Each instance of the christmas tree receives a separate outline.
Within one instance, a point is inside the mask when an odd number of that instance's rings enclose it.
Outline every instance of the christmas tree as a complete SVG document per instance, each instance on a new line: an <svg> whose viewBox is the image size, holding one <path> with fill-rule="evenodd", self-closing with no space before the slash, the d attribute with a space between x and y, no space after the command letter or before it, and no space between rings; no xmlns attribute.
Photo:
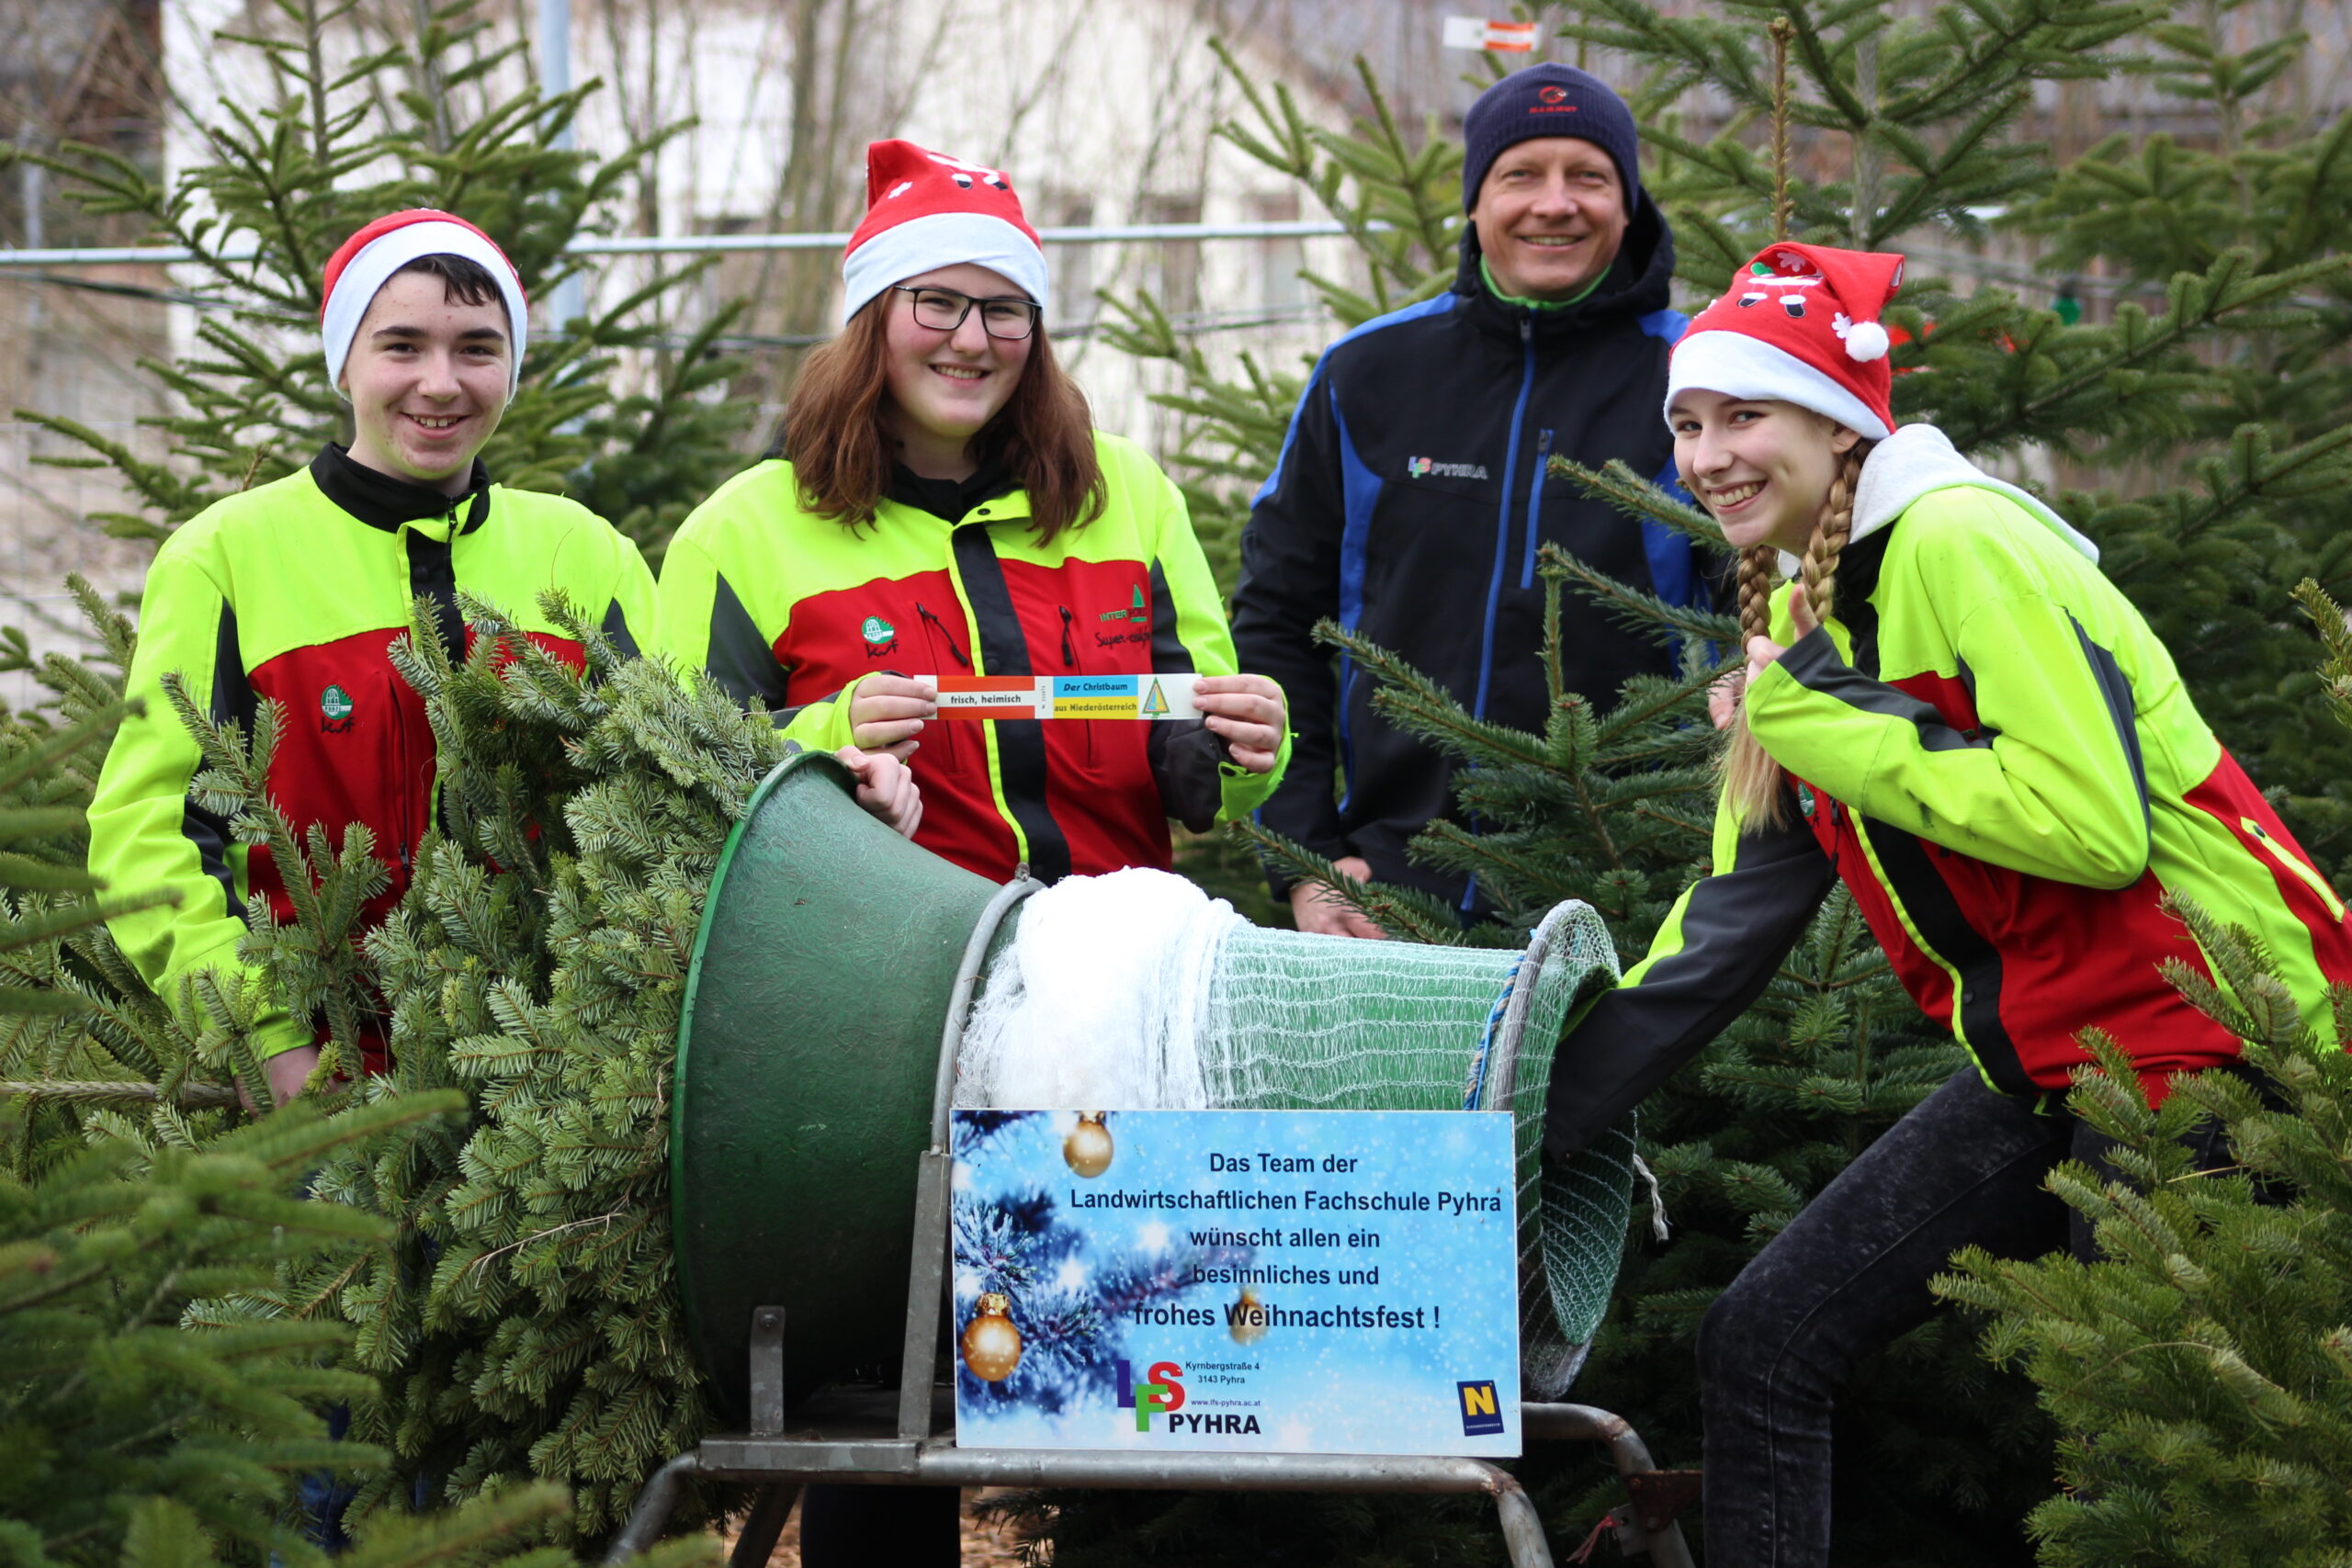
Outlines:
<svg viewBox="0 0 2352 1568"><path fill-rule="evenodd" d="M595 626L554 599L544 607L587 651L577 671L519 634L492 606L463 604L475 637L464 663L447 658L429 601L393 660L429 710L442 770L440 829L420 851L413 890L381 928L362 935L359 913L383 874L356 829L334 851L318 830L299 839L262 787L277 720L268 704L252 738L180 704L208 758L197 786L242 840L268 847L297 891L295 921L279 925L259 906L241 952L266 987L328 1033L326 1056L356 1067L356 1020L373 1009L390 1015L393 1071L320 1091L360 1131L312 1163L309 1193L383 1223L364 1251L289 1258L271 1278L222 1290L201 1314L222 1328L298 1322L348 1325L354 1434L381 1455L363 1480L352 1517L483 1501L532 1479L561 1483L572 1508L539 1517L547 1532L590 1550L622 1521L647 1473L698 1438L707 1421L702 1376L685 1349L668 1240L669 1090L686 967L717 854L754 784L782 757L785 743L763 715L746 715L707 678L683 684L661 660L620 658ZM267 1099L244 1034L251 998L210 988L206 1002L225 1021L180 1053ZM123 1098L153 1100L173 1090L169 1079L111 1086ZM107 1077L144 1077L139 1057L120 1054ZM463 1109L456 1121L418 1120L417 1106ZM126 976L132 998L151 1010L156 1000Z"/></svg>
<svg viewBox="0 0 2352 1568"><path fill-rule="evenodd" d="M2352 998L2337 994L2331 1017L2303 1016L2251 936L2190 908L2183 911L2212 966L2211 977L2177 964L2170 977L2198 1007L2243 1039L2246 1061L2275 1085L2275 1100L2225 1071L2181 1077L2154 1111L2121 1051L2102 1041L2101 1069L2078 1069L2071 1109L2119 1143L2113 1180L2070 1164L2052 1174L2052 1189L2093 1224L2100 1260L2003 1261L1972 1249L1939 1289L1993 1315L1984 1346L1995 1359L2022 1365L2064 1436L2057 1452L2064 1493L2041 1503L2030 1520L2048 1567L2336 1562L2351 1545L2352 1337L2352 1254L2345 1217L2352 1212ZM2340 607L2312 582L2302 596L2328 647L2320 683L2339 717L2352 723L2352 639ZM2178 1139L2209 1118L2222 1125L2234 1163L2203 1170Z"/></svg>
<svg viewBox="0 0 2352 1568"><path fill-rule="evenodd" d="M620 660L594 626L549 605L588 650L584 672L557 661L485 605L465 606L476 636L467 663L448 661L428 602L398 664L427 703L445 765L442 834L426 844L413 890L389 923L359 942L357 915L382 873L365 847L298 837L261 788L277 719L268 705L251 738L181 704L209 764L197 785L236 833L299 871L296 921L277 926L259 908L243 954L330 1036L328 1055L356 1064L355 1019L379 1006L391 1014L396 1071L328 1095L313 1137L314 1106L248 1124L231 1083L262 1104L268 1089L246 1038L258 996L191 980L205 1006L171 1010L129 968L101 920L122 898L88 899L83 815L95 777L88 760L117 717L133 633L84 590L110 667L48 656L35 671L56 702L0 728L0 873L20 885L0 926L0 1088L30 1104L6 1129L16 1183L73 1179L22 1221L39 1242L91 1187L139 1208L119 1170L83 1156L94 1138L134 1163L227 1150L288 1130L245 1183L303 1184L301 1204L235 1199L269 1247L195 1257L155 1247L157 1334L173 1319L267 1351L283 1340L304 1371L297 1391L352 1404L354 1444L324 1445L317 1418L271 1407L292 1460L236 1477L264 1525L288 1504L257 1482L329 1464L360 1472L354 1518L390 1541L428 1540L396 1517L455 1503L470 1541L536 1536L592 1549L619 1523L647 1472L698 1438L706 1422L701 1375L684 1351L667 1239L668 1092L686 963L717 852L752 785L783 754L776 730L704 679L683 686L659 660ZM277 1235L295 1212L341 1245L300 1247ZM323 1348L343 1370L316 1371Z"/></svg>
<svg viewBox="0 0 2352 1568"><path fill-rule="evenodd" d="M453 1499L487 1493L525 1475L560 1480L572 1490L578 1535L591 1542L620 1524L646 1474L699 1438L707 1420L701 1375L686 1352L670 1253L668 1179L669 1088L688 960L717 854L755 783L781 758L783 743L763 715L746 716L707 678L682 684L660 660L619 659L594 626L553 605L590 653L578 673L518 636L488 606L468 607L477 640L465 664L450 664L425 620L396 658L427 705L442 749L444 837L427 842L410 897L365 945L371 976L391 1018L395 1069L354 1091L360 1103L394 1103L457 1086L474 1107L464 1134L382 1141L323 1171L320 1189L395 1222L394 1244L348 1276L289 1280L276 1300L280 1310L337 1312L356 1325L356 1363L383 1377L384 1398L359 1412L357 1429L391 1448L396 1463L362 1494L363 1508L399 1498L419 1483Z"/></svg>
<svg viewBox="0 0 2352 1568"><path fill-rule="evenodd" d="M445 1091L329 1113L309 1101L258 1122L238 1113L235 1092L190 1076L222 1041L191 1039L114 950L103 919L154 897L97 889L79 866L92 761L119 715L119 675L51 658L39 671L59 706L0 727L0 1559L22 1568L196 1568L266 1560L296 1568L326 1561L300 1532L292 1483L304 1473L379 1473L391 1456L368 1443L329 1441L319 1404L369 1397L374 1380L334 1364L353 1331L326 1316L254 1315L232 1304L273 1292L288 1275L349 1270L393 1234L386 1219L322 1196L310 1173L374 1142L404 1138L460 1109L463 1097ZM449 1563L557 1568L569 1555L516 1550L566 1516L564 1491L546 1483L514 1489L434 1518L386 1521L341 1561L383 1568ZM83 594L119 664L128 657L128 627ZM638 1560L648 1567L709 1560L696 1542Z"/></svg>
<svg viewBox="0 0 2352 1568"><path fill-rule="evenodd" d="M342 59L362 41L346 7L322 8L312 0L271 0L245 31L222 36L223 46L259 52L280 92L261 108L229 103L201 132L206 157L162 183L136 161L105 148L68 143L53 156L0 148L0 163L30 156L56 173L62 192L90 213L143 221L153 243L187 248L205 299L226 303L198 316L197 353L172 364L149 364L172 396L175 412L159 421L169 454L159 462L71 419L27 411L19 414L87 447L88 457L56 461L111 468L126 481L136 508L91 518L121 536L158 538L220 497L277 479L309 462L323 440L350 440L349 411L328 383L315 337L325 261L346 237L375 218L414 207L452 210L486 231L514 262L528 297L544 299L581 268L565 245L611 224L668 131L603 158L564 145L565 135L592 85L548 96L522 75L520 40L500 43L489 16L471 0L417 7L413 25L355 61ZM749 418L745 405L708 395L739 367L717 351L738 306L690 320L703 263L659 274L609 307L532 333L518 390L481 458L502 485L572 494L632 536L654 559L684 513L741 460L734 446Z"/></svg>

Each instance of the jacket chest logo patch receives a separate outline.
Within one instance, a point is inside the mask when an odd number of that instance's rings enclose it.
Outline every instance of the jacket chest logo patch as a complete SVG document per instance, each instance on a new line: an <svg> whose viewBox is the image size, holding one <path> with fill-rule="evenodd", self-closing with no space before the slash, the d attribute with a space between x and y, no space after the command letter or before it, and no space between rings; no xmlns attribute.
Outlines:
<svg viewBox="0 0 2352 1568"><path fill-rule="evenodd" d="M329 733L344 733L351 728L355 705L349 694L338 684L330 683L321 694L320 704L322 731Z"/></svg>
<svg viewBox="0 0 2352 1568"><path fill-rule="evenodd" d="M881 616L869 615L862 622L859 629L868 657L879 657L895 649L898 633L894 626Z"/></svg>
<svg viewBox="0 0 2352 1568"><path fill-rule="evenodd" d="M1098 613L1098 628L1093 637L1095 646L1100 649L1110 649L1130 644L1142 644L1149 641L1151 615L1142 584L1132 584L1130 604Z"/></svg>
<svg viewBox="0 0 2352 1568"><path fill-rule="evenodd" d="M1442 462L1425 457L1408 457L1407 467L1408 478L1435 477L1487 480L1489 476L1485 466L1480 464Z"/></svg>

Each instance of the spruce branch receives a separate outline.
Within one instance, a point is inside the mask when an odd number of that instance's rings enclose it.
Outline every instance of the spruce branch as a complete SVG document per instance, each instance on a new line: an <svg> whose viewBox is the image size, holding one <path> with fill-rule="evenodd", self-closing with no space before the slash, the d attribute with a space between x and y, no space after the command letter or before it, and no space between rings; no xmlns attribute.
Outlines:
<svg viewBox="0 0 2352 1568"><path fill-rule="evenodd" d="M2320 637L2324 657L2319 672L2330 704L2338 722L2352 729L2352 624L2340 605L2312 580L2305 577L2295 588L2293 596Z"/></svg>
<svg viewBox="0 0 2352 1568"><path fill-rule="evenodd" d="M1314 627L1315 640L1338 649L1381 683L1374 698L1375 708L1400 727L1454 753L1496 761L1516 761L1541 766L1548 756L1537 739L1506 726L1478 719L1442 686L1378 644L1328 619Z"/></svg>
<svg viewBox="0 0 2352 1568"><path fill-rule="evenodd" d="M266 780L286 716L274 699L261 702L250 744L234 720L218 722L196 705L177 671L161 678L164 697L198 745L202 764L191 784L191 796L226 822L232 840L268 852L295 918L292 925L280 925L267 898L257 893L247 901L248 935L240 942L240 957L257 968L296 1019L323 1018L326 1032L319 1070L322 1082L358 1077L360 1027L372 1010L365 995L360 955L355 939L363 909L389 882L366 824L351 823L336 847L317 825L298 837L290 820L267 793ZM225 994L208 990L208 1006L226 1006ZM213 1014L229 1022L231 1010Z"/></svg>
<svg viewBox="0 0 2352 1568"><path fill-rule="evenodd" d="M1739 643L1737 616L1668 604L1656 594L1627 585L1549 544L1544 547L1562 576L1574 579L1587 597L1611 611L1613 618L1631 628L1715 646L1723 651L1724 665L1708 672L1709 682L1732 663Z"/></svg>
<svg viewBox="0 0 2352 1568"><path fill-rule="evenodd" d="M1287 881L1312 883L1323 887L1362 913L1393 937L1442 945L1462 945L1477 940L1477 933L1465 931L1458 914L1446 901L1415 889L1358 880L1341 872L1327 858L1250 819L1240 819L1227 825L1228 837L1253 849L1266 863Z"/></svg>
<svg viewBox="0 0 2352 1568"><path fill-rule="evenodd" d="M2203 275L2179 274L2168 285L2166 310L2153 317L2132 303L2120 305L2109 325L2052 329L2011 356L2015 367L2003 367L2006 396L1998 412L1973 420L1967 411L1947 410L1939 421L1963 449L2002 446L2060 427L2081 431L2113 423L2137 398L2183 389L2177 371L2170 380L2146 373L2171 371L2174 355L2225 326L2269 330L2310 319L2300 295L2344 277L2352 257L2324 257L2268 274L2256 272L2254 253L2240 247L2220 256ZM1942 357L1939 344L1929 345L1930 362Z"/></svg>
<svg viewBox="0 0 2352 1568"><path fill-rule="evenodd" d="M1675 493L1637 474L1621 459L1611 459L1599 471L1555 455L1547 459L1546 477L1565 478L1576 482L1584 493L1607 501L1630 516L1657 522L1702 544L1718 550L1727 549L1719 525L1687 496Z"/></svg>

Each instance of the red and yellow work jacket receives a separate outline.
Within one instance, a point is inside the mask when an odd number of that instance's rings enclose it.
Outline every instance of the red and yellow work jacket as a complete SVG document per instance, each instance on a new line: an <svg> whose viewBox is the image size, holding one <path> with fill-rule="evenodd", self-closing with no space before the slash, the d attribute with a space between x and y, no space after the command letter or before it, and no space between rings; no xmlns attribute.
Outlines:
<svg viewBox="0 0 2352 1568"><path fill-rule="evenodd" d="M882 501L872 524L854 529L803 509L790 463L770 458L734 477L690 516L669 546L659 583L662 647L686 669L707 669L743 703L761 702L796 742L828 750L850 742L848 692L866 674L1023 676L1187 672L1206 676L1236 673L1235 655L1220 602L1180 491L1140 448L1114 435L1096 434L1108 498L1103 513L1038 545L1025 493L1007 486L967 486L944 516L895 492ZM1255 809L1280 779L1289 739L1270 774L1248 774L1199 721L944 720L927 725L910 763L923 797L917 842L980 874L1004 881L1023 863L1041 879L1171 864L1170 816L1197 831Z"/></svg>
<svg viewBox="0 0 2352 1568"><path fill-rule="evenodd" d="M372 925L407 891L413 858L435 812L436 747L422 700L392 667L387 650L408 629L414 599L433 601L445 643L459 657L471 638L455 599L460 591L501 608L532 640L578 667L583 651L543 616L537 595L556 589L628 653L653 619L653 580L631 542L575 502L491 485L477 463L470 490L457 499L364 468L331 445L305 470L220 502L175 531L159 551L145 581L128 694L145 700L145 714L126 720L107 754L90 810L92 871L115 889L178 888L180 904L118 916L108 924L131 963L169 998L182 976L210 967L237 986L249 898L263 899L280 922L294 916L272 855L231 840L226 823L190 794L200 751L162 693L161 677L178 671L193 704L251 735L260 703L275 701L284 716L266 785L300 839L314 824L339 848L348 824L366 824L389 881L366 911ZM311 1043L312 1032L278 1011L259 1035L264 1055Z"/></svg>
<svg viewBox="0 0 2352 1568"><path fill-rule="evenodd" d="M1966 1046L1990 1088L2020 1096L2064 1089L2089 1055L2080 1033L2101 1029L2132 1055L2152 1097L2162 1097L2166 1075L2235 1060L2241 1042L2183 998L2160 968L2169 959L2212 978L2214 966L2164 899L2177 894L2222 922L2251 930L2276 961L2306 1017L2325 1018L2329 986L2352 984L2352 937L2340 899L2197 711L2166 650L2134 607L2097 569L2095 549L2035 499L1973 468L1933 426L1909 425L1872 450L1857 493L1854 534L1837 568L1834 618L1797 638L1785 584L1773 601L1773 637L1788 650L1747 690L1753 733L1790 775L1787 826L1749 828L1724 802L1715 819L1712 873L1683 893L1643 961L1584 1016L1555 1057L1546 1145L1561 1156L1580 1147L1747 1009L1770 978L1832 886L1843 880L1917 1005Z"/></svg>

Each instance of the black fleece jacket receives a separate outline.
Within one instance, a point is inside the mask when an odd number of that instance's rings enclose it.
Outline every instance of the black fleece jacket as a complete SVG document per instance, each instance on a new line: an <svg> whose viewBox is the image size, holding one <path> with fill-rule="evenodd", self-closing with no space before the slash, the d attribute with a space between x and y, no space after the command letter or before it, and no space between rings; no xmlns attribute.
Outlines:
<svg viewBox="0 0 2352 1568"><path fill-rule="evenodd" d="M1669 351L1688 321L1668 307L1674 250L1664 219L1644 193L1613 268L1595 291L1572 306L1535 310L1505 303L1484 285L1475 230L1465 228L1460 270L1452 292L1368 322L1336 341L1319 360L1295 413L1277 468L1257 496L1245 533L1232 626L1242 669L1272 676L1285 689L1296 740L1285 780L1258 816L1262 823L1328 856L1363 855L1377 878L1436 892L1475 913L1481 900L1463 879L1408 863L1405 843L1433 817L1453 814L1452 762L1372 710L1373 681L1312 640L1312 626L1328 616L1396 652L1484 718L1540 732L1545 720L1538 546L1553 541L1611 577L1683 604L1721 603L1725 578L1688 540L1657 524L1633 520L1545 470L1555 456L1593 468L1621 458L1643 475L1671 477L1671 442L1661 414ZM1630 676L1675 671L1675 652L1572 594L1563 606L1566 684L1606 708Z"/></svg>

